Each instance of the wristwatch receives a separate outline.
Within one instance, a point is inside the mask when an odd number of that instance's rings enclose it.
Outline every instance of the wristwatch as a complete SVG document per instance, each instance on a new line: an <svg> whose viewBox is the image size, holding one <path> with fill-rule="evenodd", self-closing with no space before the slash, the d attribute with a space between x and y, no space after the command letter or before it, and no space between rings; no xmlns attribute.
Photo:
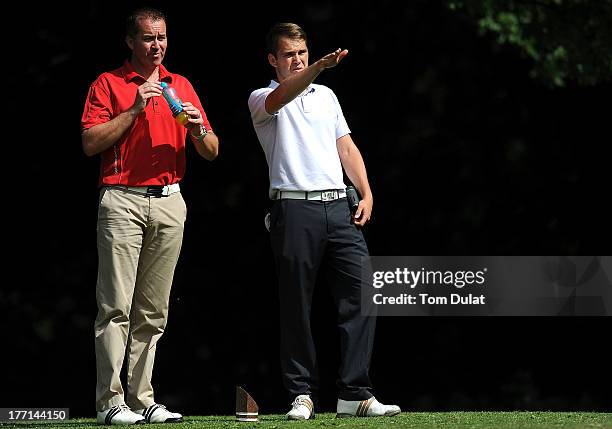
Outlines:
<svg viewBox="0 0 612 429"><path fill-rule="evenodd" d="M206 129L203 125L200 125L200 134L197 135L193 134L190 131L190 135L195 138L199 141L201 141L205 138L208 133Z"/></svg>

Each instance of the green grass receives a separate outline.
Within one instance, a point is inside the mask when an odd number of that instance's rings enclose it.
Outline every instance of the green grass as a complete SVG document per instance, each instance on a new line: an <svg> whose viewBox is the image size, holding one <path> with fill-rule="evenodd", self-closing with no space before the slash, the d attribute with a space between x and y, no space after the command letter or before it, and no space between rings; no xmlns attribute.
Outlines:
<svg viewBox="0 0 612 429"><path fill-rule="evenodd" d="M316 420L306 421L286 421L283 415L260 415L258 423L236 422L233 416L197 416L185 417L185 422L178 424L155 424L153 429L296 429L337 428L345 429L362 428L398 428L431 429L437 428L460 429L487 429L491 428L506 429L546 429L553 428L574 429L593 428L612 429L612 413L558 412L438 412L434 413L412 412L389 418L353 418L337 419L333 413L318 414ZM73 419L62 423L54 422L22 423L0 423L0 428L12 428L73 429L98 427L93 419Z"/></svg>

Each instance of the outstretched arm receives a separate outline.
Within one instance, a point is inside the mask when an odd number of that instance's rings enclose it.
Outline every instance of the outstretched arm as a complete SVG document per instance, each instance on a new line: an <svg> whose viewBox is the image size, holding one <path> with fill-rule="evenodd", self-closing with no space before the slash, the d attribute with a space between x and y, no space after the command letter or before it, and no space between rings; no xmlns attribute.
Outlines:
<svg viewBox="0 0 612 429"><path fill-rule="evenodd" d="M267 96L265 103L265 109L268 114L273 114L297 97L300 93L306 89L324 69L334 67L348 54L348 50L337 49L336 51L326 55L302 71L291 76L283 80L278 87Z"/></svg>
<svg viewBox="0 0 612 429"><path fill-rule="evenodd" d="M360 152L349 134L348 134L337 139L337 148L341 163L348 177L358 190L362 197L358 207L354 215L354 221L357 226L363 226L370 220L372 212L373 202L373 198L367 176L366 168Z"/></svg>

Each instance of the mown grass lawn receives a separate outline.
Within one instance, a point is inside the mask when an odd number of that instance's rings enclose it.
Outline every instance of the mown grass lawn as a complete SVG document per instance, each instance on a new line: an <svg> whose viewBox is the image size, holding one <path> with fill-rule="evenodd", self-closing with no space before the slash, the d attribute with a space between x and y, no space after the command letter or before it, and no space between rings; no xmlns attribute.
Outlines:
<svg viewBox="0 0 612 429"><path fill-rule="evenodd" d="M542 429L555 428L572 429L595 428L612 429L612 413L566 412L498 412L411 412L388 418L349 418L339 419L332 413L318 414L316 419L308 421L286 421L283 415L260 415L257 423L236 422L234 416L186 416L184 422L176 424L155 424L152 429L292 429L335 428L349 429L358 428L398 428L431 429L437 428L460 429ZM0 423L1 428L10 428L73 429L98 427L93 419L73 419L63 422L36 422Z"/></svg>

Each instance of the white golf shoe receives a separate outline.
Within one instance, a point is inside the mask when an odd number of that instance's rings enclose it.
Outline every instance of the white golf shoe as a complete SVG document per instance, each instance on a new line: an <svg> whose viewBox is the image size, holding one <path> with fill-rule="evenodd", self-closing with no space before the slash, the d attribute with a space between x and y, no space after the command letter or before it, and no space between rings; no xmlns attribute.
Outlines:
<svg viewBox="0 0 612 429"><path fill-rule="evenodd" d="M160 404L154 404L144 409L136 410L134 412L144 417L145 423L175 423L182 422L182 415L178 413L174 413L167 410L165 406Z"/></svg>
<svg viewBox="0 0 612 429"><path fill-rule="evenodd" d="M337 408L337 417L341 418L344 417L364 417L387 416L394 416L400 413L401 411L400 407L396 405L385 405L377 401L375 397L372 397L366 400L346 401L347 400L338 399Z"/></svg>
<svg viewBox="0 0 612 429"><path fill-rule="evenodd" d="M315 417L314 409L314 405L309 395L300 395L295 398L292 404L292 408L286 415L287 419L292 420L306 420L311 419Z"/></svg>
<svg viewBox="0 0 612 429"><path fill-rule="evenodd" d="M143 416L133 412L126 404L122 404L110 408L97 413L97 423L101 425L126 425L144 423L145 419Z"/></svg>

